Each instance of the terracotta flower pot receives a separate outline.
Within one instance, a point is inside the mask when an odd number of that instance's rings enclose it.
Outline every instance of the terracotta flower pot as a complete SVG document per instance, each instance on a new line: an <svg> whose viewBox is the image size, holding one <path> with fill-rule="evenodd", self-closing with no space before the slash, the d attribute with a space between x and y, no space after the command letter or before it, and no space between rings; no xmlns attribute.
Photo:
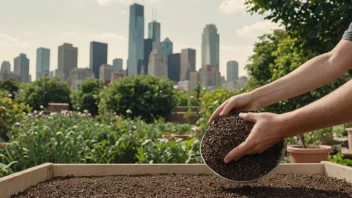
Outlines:
<svg viewBox="0 0 352 198"><path fill-rule="evenodd" d="M346 130L348 133L348 140L349 148L348 148L351 152L352 150L352 128L346 128Z"/></svg>
<svg viewBox="0 0 352 198"><path fill-rule="evenodd" d="M322 161L328 161L328 157L330 152L332 151L332 147L330 146L323 145L315 146L307 146L307 148L303 148L302 146L293 145L295 146L289 146L287 147L287 151L290 155L291 163L319 163Z"/></svg>

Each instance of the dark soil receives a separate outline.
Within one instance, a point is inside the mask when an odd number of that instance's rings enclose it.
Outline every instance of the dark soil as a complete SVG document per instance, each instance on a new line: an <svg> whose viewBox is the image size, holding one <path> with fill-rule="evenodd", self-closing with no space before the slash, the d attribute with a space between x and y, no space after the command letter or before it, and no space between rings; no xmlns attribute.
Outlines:
<svg viewBox="0 0 352 198"><path fill-rule="evenodd" d="M107 197L201 197L230 197L253 198L295 198L299 197L310 198L343 198L352 197L352 185L342 180L338 180L322 176L298 175L283 175L269 176L255 183L240 184L232 182L226 182L220 181L218 177L213 176L177 175L157 175L155 176L117 176L82 178L59 178L37 185L18 195L13 197L31 197L52 198L61 197L65 198L72 197L98 198Z"/></svg>
<svg viewBox="0 0 352 198"><path fill-rule="evenodd" d="M203 138L201 145L201 150L204 161L213 171L226 178L237 181L251 181L260 178L268 173L275 168L280 161L284 147L284 139L265 151L261 154L251 155L246 155L238 160L236 161L232 161L226 165L224 162L224 157L234 148L246 140L254 125L252 122L245 121L239 117L237 113L232 113L228 116L222 117L218 117L208 129Z"/></svg>

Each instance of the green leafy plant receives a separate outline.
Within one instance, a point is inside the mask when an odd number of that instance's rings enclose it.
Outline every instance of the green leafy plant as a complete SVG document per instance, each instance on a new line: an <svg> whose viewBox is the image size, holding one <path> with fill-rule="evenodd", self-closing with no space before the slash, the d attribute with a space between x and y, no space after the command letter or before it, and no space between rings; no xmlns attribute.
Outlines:
<svg viewBox="0 0 352 198"><path fill-rule="evenodd" d="M351 166L352 168L352 160L350 159L344 159L344 155L340 153L335 154L337 155L330 155L329 157L329 161L340 164L347 166Z"/></svg>
<svg viewBox="0 0 352 198"><path fill-rule="evenodd" d="M115 112L119 115L132 118L139 117L151 123L155 119L166 116L176 104L175 96L175 92L172 81L165 79L160 79L156 77L148 75L144 75L140 76L133 76L115 81L100 94L101 101L99 105L99 113Z"/></svg>

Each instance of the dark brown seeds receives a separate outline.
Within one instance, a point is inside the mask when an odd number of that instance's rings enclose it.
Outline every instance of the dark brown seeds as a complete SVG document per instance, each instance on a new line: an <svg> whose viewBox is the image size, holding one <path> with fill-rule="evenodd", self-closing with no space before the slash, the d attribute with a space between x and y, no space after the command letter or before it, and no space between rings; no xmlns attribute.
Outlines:
<svg viewBox="0 0 352 198"><path fill-rule="evenodd" d="M250 181L262 177L275 168L279 162L284 148L284 140L279 142L261 154L251 155L246 155L237 161L233 161L227 164L224 163L224 158L228 152L246 140L254 125L252 122L249 122L242 119L236 114L233 113L228 116L222 117L218 117L210 127L204 136L202 141L201 148L202 155L205 162L213 171L226 178L237 181Z"/></svg>

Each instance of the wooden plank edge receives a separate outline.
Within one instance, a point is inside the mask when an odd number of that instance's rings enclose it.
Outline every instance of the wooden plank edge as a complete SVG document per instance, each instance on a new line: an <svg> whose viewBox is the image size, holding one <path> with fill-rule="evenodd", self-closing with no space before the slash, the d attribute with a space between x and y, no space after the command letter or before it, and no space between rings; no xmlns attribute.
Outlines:
<svg viewBox="0 0 352 198"><path fill-rule="evenodd" d="M51 163L46 163L39 165L19 172L0 178L0 197L3 198L10 197L13 195L23 191L31 187L32 186L39 184L39 183L53 178L53 164Z"/></svg>
<svg viewBox="0 0 352 198"><path fill-rule="evenodd" d="M335 178L339 179L343 179L350 183L352 183L352 167L350 167L326 161L323 161L322 164L324 164L325 168L325 174L326 176Z"/></svg>
<svg viewBox="0 0 352 198"><path fill-rule="evenodd" d="M325 175L325 168L323 164L317 163L281 163L280 165L273 170L270 174L301 174L320 175Z"/></svg>

